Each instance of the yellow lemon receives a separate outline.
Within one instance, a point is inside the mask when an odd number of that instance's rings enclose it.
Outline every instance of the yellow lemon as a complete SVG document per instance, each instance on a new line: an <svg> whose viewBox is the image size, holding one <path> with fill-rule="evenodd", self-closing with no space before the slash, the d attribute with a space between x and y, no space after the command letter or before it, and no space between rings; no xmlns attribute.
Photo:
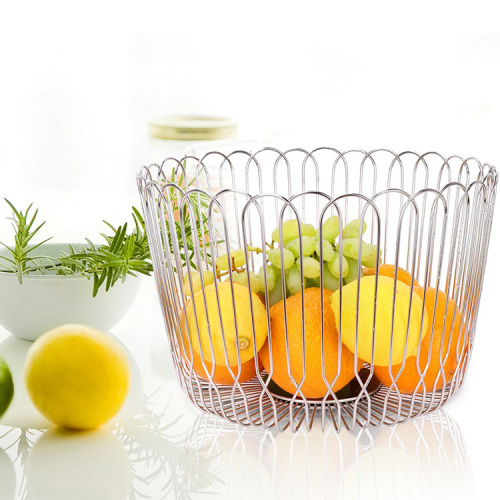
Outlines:
<svg viewBox="0 0 500 500"><path fill-rule="evenodd" d="M417 354L420 330L423 338L427 331L428 319L421 296L414 292L410 303L411 288L400 281L396 281L396 292L394 301L394 280L385 276L379 276L377 295L375 336L373 344L374 323L375 291L376 276L366 276L360 279L359 302L359 314L357 315L358 288L356 280L343 287L342 302L342 342L354 354L356 345L356 322L358 318L358 329L357 356L366 362L372 363L372 346L374 351L373 364L380 366L388 366L390 362L394 365L402 362L405 357L405 344L407 345L406 358ZM340 331L340 291L338 290L331 295L331 304L334 314L337 327ZM394 330L391 324L394 310ZM392 359L391 355L391 338L392 340Z"/></svg>
<svg viewBox="0 0 500 500"><path fill-rule="evenodd" d="M113 417L121 407L127 394L130 382L129 364L126 353L119 343L104 333L87 326L75 324L66 324L53 329L47 332L34 342L28 353L25 368L25 380L28 393L34 405L46 418L59 426L76 429L90 429L98 427Z"/></svg>
<svg viewBox="0 0 500 500"><path fill-rule="evenodd" d="M217 283L217 296L215 283L207 286L196 294L193 301L190 301L186 309L186 318L192 345L195 351L199 354L203 353L204 359L217 365L226 365L225 349L230 366L238 365L237 344L240 351L240 359L242 364L254 357L254 344L258 352L266 341L268 332L266 309L255 292L249 292L247 287L234 283L234 302L229 282ZM252 319L253 308L253 323L255 327L255 343L253 334ZM184 329L186 321L181 321ZM205 306L203 291L206 298Z"/></svg>

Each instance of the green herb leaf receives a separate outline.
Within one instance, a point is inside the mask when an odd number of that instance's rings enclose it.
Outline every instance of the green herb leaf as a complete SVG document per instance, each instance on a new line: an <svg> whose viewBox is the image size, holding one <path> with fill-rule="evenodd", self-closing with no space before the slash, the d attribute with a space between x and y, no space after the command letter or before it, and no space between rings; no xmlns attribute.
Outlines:
<svg viewBox="0 0 500 500"><path fill-rule="evenodd" d="M43 226L44 222L34 229L32 229L39 211L37 209L30 219L30 212L32 204L29 205L25 212L18 210L9 200L5 198L6 202L12 210L12 217L14 232L14 246L9 246L2 242L0 242L4 247L8 249L12 256L11 260L2 256L2 259L7 261L12 265L8 266L0 265L0 269L17 274L19 283L22 283L22 277L31 271L32 267L30 263L34 261L30 254L41 245L51 239L50 237L35 245L28 244Z"/></svg>

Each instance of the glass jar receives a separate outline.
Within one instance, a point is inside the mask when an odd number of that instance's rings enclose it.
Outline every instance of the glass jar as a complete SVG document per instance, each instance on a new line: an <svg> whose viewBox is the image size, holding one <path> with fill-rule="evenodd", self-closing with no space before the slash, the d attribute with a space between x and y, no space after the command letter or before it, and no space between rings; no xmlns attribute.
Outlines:
<svg viewBox="0 0 500 500"><path fill-rule="evenodd" d="M161 163L165 158L172 157L179 159L185 155L190 154L196 149L196 145L202 143L204 147L212 143L226 142L231 143L238 135L238 127L236 122L226 117L185 115L175 115L156 118L149 123L149 135L151 139L152 158L154 162Z"/></svg>

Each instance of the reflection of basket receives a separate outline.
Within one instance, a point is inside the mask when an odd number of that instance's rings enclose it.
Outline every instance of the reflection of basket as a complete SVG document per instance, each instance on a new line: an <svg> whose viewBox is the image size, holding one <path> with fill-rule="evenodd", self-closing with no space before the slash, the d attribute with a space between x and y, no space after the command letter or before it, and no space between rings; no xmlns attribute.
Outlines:
<svg viewBox="0 0 500 500"><path fill-rule="evenodd" d="M245 425L297 429L302 423L310 427L315 417L331 421L336 429L401 422L440 407L462 384L470 357L485 266L497 183L496 169L473 158L444 157L436 153L416 154L407 151L398 155L388 150L339 152L332 148L320 148L310 152L298 149L281 152L270 147L254 153L236 151L227 155L214 151L200 158L167 159L163 163L142 169L138 181L155 271L156 282L176 369L182 386L193 403L205 411ZM263 370L250 381L240 383L240 350L232 386L213 383L213 366L206 362L202 349L191 340L199 337L199 319L191 332L183 313L190 300L182 291L192 286L196 270L216 271L214 258L237 248L257 247L265 248L273 229L285 219L295 218L318 227L332 214L338 215L341 222L359 218L367 222L368 230L362 238L381 249L382 262L405 268L422 287L424 300L430 287L446 293L444 321L451 322L460 337L454 353L450 352L451 341L441 340L438 363L440 371L432 388L425 388L423 383L413 393L405 394L397 388L398 374L391 387L379 386L374 379L370 361L365 359L364 377L355 374L363 364L356 364L352 374L359 387L354 396L333 392L331 379L323 400L306 399L301 390L303 379L291 377L298 390L287 398L273 390L273 382ZM438 312L427 309L430 326L424 333L421 319L417 357L425 335L442 339L432 326ZM265 262L265 253L256 255L246 251L246 268L256 273ZM453 355L458 364L442 388L446 362ZM457 309L462 312L460 325L456 328ZM420 375L423 381L431 357ZM224 343L225 358L227 363L228 344ZM214 186L214 170L220 182ZM184 279L188 261L192 267ZM194 359L201 349L201 361ZM326 335L321 326L321 340ZM320 307L330 307L325 301ZM356 353L358 335L356 326ZM405 354L409 335L407 331Z"/></svg>
<svg viewBox="0 0 500 500"><path fill-rule="evenodd" d="M329 424L323 433L318 427L307 433L304 426L296 433L279 433L262 429L237 427L211 415L203 414L196 421L186 439L185 452L180 464L188 463L192 477L204 477L208 461L214 480L205 492L218 493L224 498L303 498L366 499L396 498L400 500L414 498L416 494L421 498L434 498L455 499L473 498L473 483L467 453L459 426L442 409L397 426L363 429L337 434Z"/></svg>

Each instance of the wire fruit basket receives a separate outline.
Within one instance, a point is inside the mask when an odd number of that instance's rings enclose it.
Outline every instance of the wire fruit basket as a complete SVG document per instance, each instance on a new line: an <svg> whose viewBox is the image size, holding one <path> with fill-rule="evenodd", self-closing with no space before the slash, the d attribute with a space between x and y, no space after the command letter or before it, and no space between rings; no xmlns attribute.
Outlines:
<svg viewBox="0 0 500 500"><path fill-rule="evenodd" d="M319 421L322 429L331 424L338 431L403 422L441 407L463 382L472 350L490 234L497 183L496 168L473 157L446 156L433 152L419 154L408 151L398 154L386 149L339 151L328 146L309 151L299 148L282 151L268 147L252 153L240 150L174 158L140 169L138 182L160 303L179 381L191 401L202 410L242 425L295 431Z"/></svg>

